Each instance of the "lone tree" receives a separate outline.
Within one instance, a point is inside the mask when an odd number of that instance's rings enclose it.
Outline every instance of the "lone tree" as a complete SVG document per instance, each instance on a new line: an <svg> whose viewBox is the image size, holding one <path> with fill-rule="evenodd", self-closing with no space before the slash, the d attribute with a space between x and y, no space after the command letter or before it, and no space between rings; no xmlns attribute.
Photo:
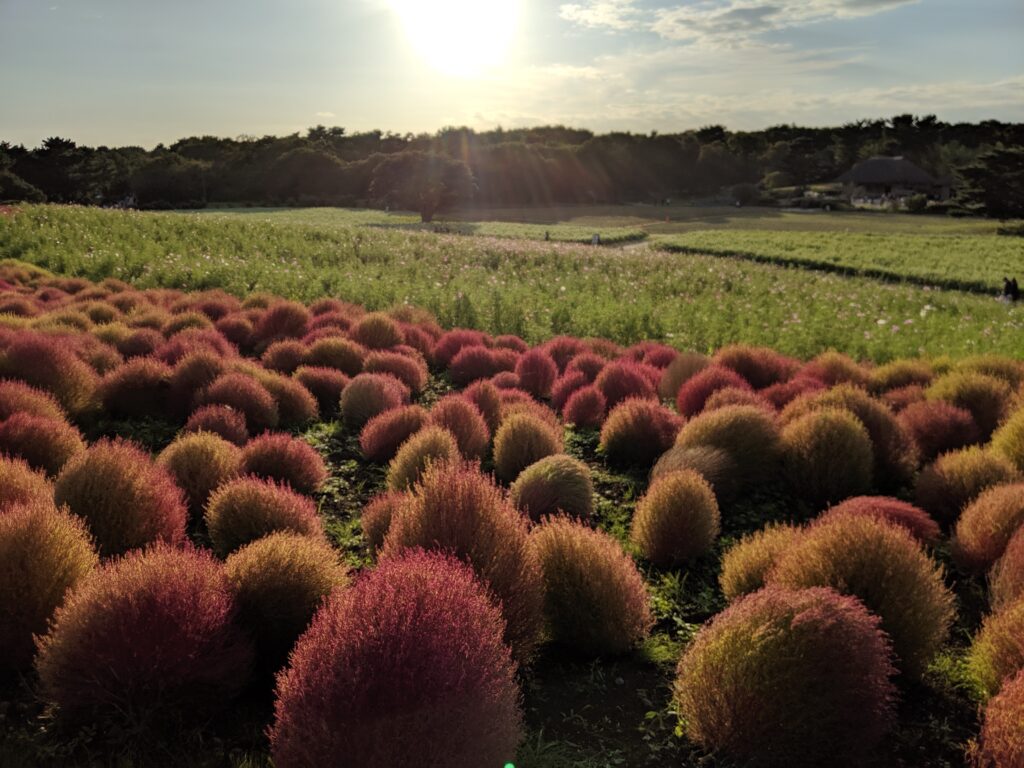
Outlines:
<svg viewBox="0 0 1024 768"><path fill-rule="evenodd" d="M372 197L383 204L420 213L422 222L431 222L435 214L472 198L475 188L473 177L466 163L443 155L418 151L410 151L391 155L381 162L374 171L370 191Z"/></svg>
<svg viewBox="0 0 1024 768"><path fill-rule="evenodd" d="M958 172L964 183L960 195L966 204L989 216L1004 219L1024 217L1024 149L998 146L978 157L975 163L959 169Z"/></svg>

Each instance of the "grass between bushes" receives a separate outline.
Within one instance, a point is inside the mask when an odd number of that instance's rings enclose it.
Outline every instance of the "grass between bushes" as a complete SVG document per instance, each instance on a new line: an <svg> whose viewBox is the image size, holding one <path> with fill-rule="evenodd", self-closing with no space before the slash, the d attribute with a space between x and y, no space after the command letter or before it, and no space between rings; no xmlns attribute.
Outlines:
<svg viewBox="0 0 1024 768"><path fill-rule="evenodd" d="M222 288L240 296L262 289L305 301L330 294L377 309L405 303L426 307L444 324L519 335L534 343L559 333L606 337L622 343L658 338L683 349L710 350L735 341L774 347L784 353L809 357L831 346L859 358L881 361L915 355L1019 354L1024 308L1008 306L991 297L906 283L886 284L872 279L705 255L672 253L643 244L622 249L479 236L471 237L363 225L296 223L292 219L321 214L293 212L280 223L246 213L229 216L139 213L56 206L26 206L0 218L0 253L64 273L98 279L111 275L140 285L195 289ZM939 253L950 240L934 237L920 243L910 235L888 235L878 240L919 255L904 265L904 277L931 264L954 263ZM784 238L842 242L837 235L787 233ZM774 241L763 233L746 234L767 249ZM852 239L866 248L876 237L864 235ZM985 243L990 239L977 234L964 240ZM956 266L967 274L980 267Z"/></svg>

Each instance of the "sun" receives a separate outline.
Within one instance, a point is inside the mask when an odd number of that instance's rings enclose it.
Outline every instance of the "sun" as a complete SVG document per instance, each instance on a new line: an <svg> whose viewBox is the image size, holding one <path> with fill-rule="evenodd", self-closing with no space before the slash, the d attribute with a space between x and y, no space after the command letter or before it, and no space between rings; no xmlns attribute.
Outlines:
<svg viewBox="0 0 1024 768"><path fill-rule="evenodd" d="M391 5L401 21L410 44L428 65L443 73L464 77L476 76L502 63L506 58L517 32L522 0L390 0Z"/></svg>

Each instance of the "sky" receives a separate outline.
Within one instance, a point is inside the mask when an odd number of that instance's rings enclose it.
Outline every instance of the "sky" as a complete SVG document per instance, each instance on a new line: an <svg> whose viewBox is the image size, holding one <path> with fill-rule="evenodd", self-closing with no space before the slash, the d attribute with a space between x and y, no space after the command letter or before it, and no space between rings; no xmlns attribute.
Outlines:
<svg viewBox="0 0 1024 768"><path fill-rule="evenodd" d="M92 145L153 145L195 135L284 135L320 124L356 131L431 132L457 124L481 129L561 124L599 131L676 132L719 123L733 129L756 129L784 123L819 126L905 113L934 114L945 121L1024 121L1024 1L1015 0L575 0L177 0L0 0L0 139L33 146L54 134Z"/></svg>

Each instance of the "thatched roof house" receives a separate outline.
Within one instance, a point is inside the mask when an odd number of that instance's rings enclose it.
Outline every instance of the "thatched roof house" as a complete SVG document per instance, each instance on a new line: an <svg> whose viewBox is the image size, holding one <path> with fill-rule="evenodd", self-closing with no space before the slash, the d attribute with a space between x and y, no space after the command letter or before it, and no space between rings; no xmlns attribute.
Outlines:
<svg viewBox="0 0 1024 768"><path fill-rule="evenodd" d="M837 179L844 185L851 196L882 197L898 198L918 194L923 194L944 199L949 195L949 180L937 179L902 156L892 157L876 156L857 164Z"/></svg>

